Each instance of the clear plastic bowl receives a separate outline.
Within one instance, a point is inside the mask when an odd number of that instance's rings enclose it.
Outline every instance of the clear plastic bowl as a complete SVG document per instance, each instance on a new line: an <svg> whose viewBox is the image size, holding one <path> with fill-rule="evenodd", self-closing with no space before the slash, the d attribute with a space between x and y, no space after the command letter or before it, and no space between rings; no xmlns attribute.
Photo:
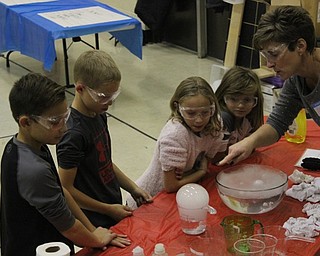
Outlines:
<svg viewBox="0 0 320 256"><path fill-rule="evenodd" d="M221 171L216 177L216 182L219 194L223 202L231 209L239 213L252 214L258 214L268 212L277 207L282 200L288 187L288 176L283 172L270 166L254 164L243 164L241 165L236 165Z"/></svg>

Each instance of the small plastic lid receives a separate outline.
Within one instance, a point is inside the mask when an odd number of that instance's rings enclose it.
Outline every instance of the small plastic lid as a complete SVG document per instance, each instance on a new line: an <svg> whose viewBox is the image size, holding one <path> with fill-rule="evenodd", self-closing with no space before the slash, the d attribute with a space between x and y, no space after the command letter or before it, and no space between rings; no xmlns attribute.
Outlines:
<svg viewBox="0 0 320 256"><path fill-rule="evenodd" d="M165 253L166 252L165 249L164 244L160 243L159 243L155 245L154 252L156 255L160 255Z"/></svg>
<svg viewBox="0 0 320 256"><path fill-rule="evenodd" d="M137 246L132 250L133 256L140 256L144 255L144 252L143 248L139 247L141 246Z"/></svg>

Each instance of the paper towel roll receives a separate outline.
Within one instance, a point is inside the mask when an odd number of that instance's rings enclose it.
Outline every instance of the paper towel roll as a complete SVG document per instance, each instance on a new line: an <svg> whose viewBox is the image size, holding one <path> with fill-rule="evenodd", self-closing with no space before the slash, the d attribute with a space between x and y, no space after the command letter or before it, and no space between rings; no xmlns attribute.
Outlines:
<svg viewBox="0 0 320 256"><path fill-rule="evenodd" d="M41 245L36 248L36 256L70 256L70 247L65 244L61 242L49 242L51 243L46 243Z"/></svg>

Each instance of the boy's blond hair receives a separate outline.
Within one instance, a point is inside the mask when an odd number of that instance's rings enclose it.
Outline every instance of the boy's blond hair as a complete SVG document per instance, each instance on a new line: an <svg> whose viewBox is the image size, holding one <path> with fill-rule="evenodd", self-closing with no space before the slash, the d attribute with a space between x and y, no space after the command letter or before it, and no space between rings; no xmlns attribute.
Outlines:
<svg viewBox="0 0 320 256"><path fill-rule="evenodd" d="M121 78L121 73L119 69L114 61L110 55L103 51L99 50L91 50L83 53L79 56L75 63L74 68L74 83L82 83L87 86L93 89L105 84L112 82L120 82Z"/></svg>

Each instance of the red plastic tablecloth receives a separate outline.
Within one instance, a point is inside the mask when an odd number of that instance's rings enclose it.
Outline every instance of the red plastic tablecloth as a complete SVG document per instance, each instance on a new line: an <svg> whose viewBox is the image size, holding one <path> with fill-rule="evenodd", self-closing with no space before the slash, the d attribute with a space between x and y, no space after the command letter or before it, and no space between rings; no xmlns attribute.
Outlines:
<svg viewBox="0 0 320 256"><path fill-rule="evenodd" d="M186 235L181 231L180 221L174 193L169 194L165 192L160 192L154 199L153 203L139 207L134 213L132 217L126 218L113 227L112 230L117 233L127 234L132 243L131 245L123 249L111 246L105 251L88 248L84 248L75 255L79 256L132 255L132 250L138 245L143 248L146 256L150 256L156 243L163 243L169 251L169 255L175 255L180 252L189 251L189 245L194 236ZM312 120L308 120L308 129L306 141L302 144L297 144L289 143L283 138L278 142L273 145L256 150L251 157L242 163L251 163L262 164L272 166L285 172L290 175L296 167L293 167L303 153L306 148L320 149L320 129ZM223 218L228 215L237 213L230 209L221 201L216 188L215 177L221 168L211 166L210 173L200 184L206 188L210 196L210 200L209 204L217 210L217 215L208 215L207 226L207 231L201 236L214 236L216 245L224 246L223 230L220 224ZM298 200L285 196L282 202L272 211L266 213L249 216L262 222L265 226L274 224L281 225L290 217L307 217L302 211L303 205L307 202L299 202ZM298 241L290 241L290 248L287 255L304 256L320 254L320 237L317 238L315 243L309 243ZM320 173L303 170L303 172L316 176L320 176ZM289 181L289 186L293 185Z"/></svg>

